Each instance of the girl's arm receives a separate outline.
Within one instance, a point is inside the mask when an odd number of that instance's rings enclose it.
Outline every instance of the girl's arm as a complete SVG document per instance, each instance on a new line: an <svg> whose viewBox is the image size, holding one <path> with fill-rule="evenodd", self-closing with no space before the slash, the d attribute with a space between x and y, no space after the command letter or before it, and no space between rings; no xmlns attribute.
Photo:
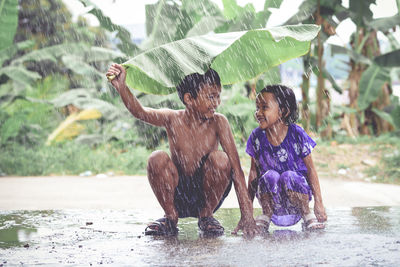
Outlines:
<svg viewBox="0 0 400 267"><path fill-rule="evenodd" d="M254 184L254 182L257 177L257 172L256 167L255 160L252 156L251 158L251 167L249 172L248 185L248 192L251 202L253 202L255 197L255 194L257 189L257 185Z"/></svg>
<svg viewBox="0 0 400 267"><path fill-rule="evenodd" d="M314 165L311 154L310 154L303 159L308 171L308 182L312 190L312 192L314 196L314 212L319 222L323 222L327 220L327 217L325 209L323 205L319 181L319 179Z"/></svg>

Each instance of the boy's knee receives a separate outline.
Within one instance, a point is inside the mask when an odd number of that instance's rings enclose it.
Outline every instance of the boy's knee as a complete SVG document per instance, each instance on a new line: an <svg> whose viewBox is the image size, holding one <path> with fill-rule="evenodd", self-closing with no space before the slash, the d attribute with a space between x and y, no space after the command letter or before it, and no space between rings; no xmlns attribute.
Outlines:
<svg viewBox="0 0 400 267"><path fill-rule="evenodd" d="M147 170L162 169L167 167L168 163L170 160L169 156L166 152L158 150L159 151L156 151L152 152L148 159L148 161Z"/></svg>
<svg viewBox="0 0 400 267"><path fill-rule="evenodd" d="M226 153L222 151L214 151L210 153L208 157L208 160L214 170L216 170L224 172L230 172L231 168L230 162L228 157Z"/></svg>

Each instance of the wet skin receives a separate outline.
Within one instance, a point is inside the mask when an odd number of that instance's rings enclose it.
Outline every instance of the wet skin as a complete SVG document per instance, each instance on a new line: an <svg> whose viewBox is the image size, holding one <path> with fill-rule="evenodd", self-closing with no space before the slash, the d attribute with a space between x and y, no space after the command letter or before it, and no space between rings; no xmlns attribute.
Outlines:
<svg viewBox="0 0 400 267"><path fill-rule="evenodd" d="M289 114L283 114L273 93L262 93L257 96L256 101L256 109L255 116L259 124L260 128L265 130L267 139L272 145L277 146L281 144L287 135L288 127L284 122L284 118ZM319 182L315 167L310 153L308 156L304 158L304 162L307 168L308 172L307 180L312 190L315 202L314 208L314 212L318 221L323 222L327 220L327 216L323 205ZM288 196L290 201L301 209L303 216L310 213L308 198L306 195L288 190ZM264 194L260 196L259 201L265 215L271 217L273 210L272 196L269 194ZM251 166L249 174L248 184L249 194L251 199L254 199L255 195L255 189L251 185L252 181L257 178L256 163L254 158L251 158ZM323 226L317 226L317 228L323 228Z"/></svg>
<svg viewBox="0 0 400 267"><path fill-rule="evenodd" d="M254 235L257 231L253 217L253 209L248 195L243 172L241 168L239 158L229 124L224 115L214 112L220 103L221 88L215 85L205 84L201 85L197 98L193 98L189 93L184 95L185 110L155 109L142 106L129 90L125 82L126 73L123 67L114 63L108 70L107 75L117 75L111 84L116 88L128 110L137 118L152 125L163 127L167 130L171 157L166 152L160 151L153 152L148 161L148 178L154 192L167 217L177 223L178 215L173 202L175 188L178 184L178 169L189 177L194 174L203 156L209 155L203 167L204 175L204 190L206 205L198 216L203 217L212 216L213 211L218 204L230 179L231 170L233 170L233 178L241 212L241 218L236 230L242 229L245 235ZM219 143L224 151L217 151Z"/></svg>

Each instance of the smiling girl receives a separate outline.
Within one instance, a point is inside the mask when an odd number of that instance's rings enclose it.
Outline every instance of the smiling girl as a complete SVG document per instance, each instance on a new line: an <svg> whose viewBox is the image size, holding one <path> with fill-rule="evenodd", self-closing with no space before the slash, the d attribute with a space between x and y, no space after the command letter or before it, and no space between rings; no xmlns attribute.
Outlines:
<svg viewBox="0 0 400 267"><path fill-rule="evenodd" d="M251 200L256 194L263 211L263 215L257 217L256 221L263 231L267 231L271 220L277 226L290 226L296 224L302 217L304 221L303 230L317 230L326 227L323 223L327 218L321 195L319 181L311 155L312 151L316 144L301 127L295 124L298 117L297 103L294 93L290 88L280 85L272 85L265 88L257 95L255 116L259 124L258 128L254 129L248 140L246 151L251 157L251 166L248 187ZM310 212L309 202L314 195L314 214Z"/></svg>

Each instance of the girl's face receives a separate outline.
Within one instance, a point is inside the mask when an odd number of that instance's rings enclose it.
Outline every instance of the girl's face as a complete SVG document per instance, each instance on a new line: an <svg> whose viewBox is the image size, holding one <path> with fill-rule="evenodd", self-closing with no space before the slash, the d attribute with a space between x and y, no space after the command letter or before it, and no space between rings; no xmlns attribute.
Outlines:
<svg viewBox="0 0 400 267"><path fill-rule="evenodd" d="M257 96L256 101L256 109L255 116L258 122L261 129L267 129L273 127L277 123L281 123L281 112L277 101L273 93L262 93Z"/></svg>

